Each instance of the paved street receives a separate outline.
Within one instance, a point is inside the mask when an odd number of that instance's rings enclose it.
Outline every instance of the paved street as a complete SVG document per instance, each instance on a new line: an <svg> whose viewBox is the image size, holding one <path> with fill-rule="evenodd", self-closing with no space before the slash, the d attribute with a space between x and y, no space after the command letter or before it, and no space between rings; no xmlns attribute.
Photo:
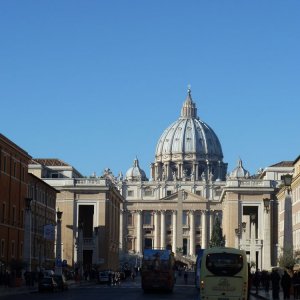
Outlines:
<svg viewBox="0 0 300 300"><path fill-rule="evenodd" d="M52 293L38 293L37 288L25 289L21 290L15 289L11 289L5 296L3 292L4 288L0 288L0 299L15 300L22 298L22 300L54 299L65 299L80 300L84 299L95 300L101 299L106 300L110 300L114 299L118 300L122 299L127 300L143 299L148 300L152 299L163 300L167 299L178 300L184 299L195 300L199 300L199 294L193 283L193 278L190 278L188 284L184 284L182 278L178 278L177 283L175 286L173 293L157 292L149 293L145 294L141 288L139 278L137 278L134 282L130 280L124 282L119 286L109 286L105 284L98 284L86 282L79 284L72 283L68 291ZM251 296L249 300L258 299L255 297ZM264 298L268 300L272 298Z"/></svg>

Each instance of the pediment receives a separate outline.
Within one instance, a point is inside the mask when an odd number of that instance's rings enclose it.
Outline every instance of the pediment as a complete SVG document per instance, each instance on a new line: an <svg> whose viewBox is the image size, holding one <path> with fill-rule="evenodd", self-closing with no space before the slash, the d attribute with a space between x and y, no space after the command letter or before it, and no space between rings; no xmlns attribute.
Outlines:
<svg viewBox="0 0 300 300"><path fill-rule="evenodd" d="M180 190L170 195L160 199L162 201L175 201L177 202L181 197L182 201L188 202L186 201L197 202L207 202L207 201L203 196L197 195L188 191L184 190Z"/></svg>

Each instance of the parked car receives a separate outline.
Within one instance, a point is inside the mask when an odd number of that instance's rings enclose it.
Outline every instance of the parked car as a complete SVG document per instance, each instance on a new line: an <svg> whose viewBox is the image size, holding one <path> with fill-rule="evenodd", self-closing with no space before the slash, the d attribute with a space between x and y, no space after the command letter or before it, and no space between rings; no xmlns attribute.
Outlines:
<svg viewBox="0 0 300 300"><path fill-rule="evenodd" d="M58 286L56 281L55 281L53 277L44 277L40 279L38 286L38 291L41 292L45 291L49 291L53 292L58 290Z"/></svg>
<svg viewBox="0 0 300 300"><path fill-rule="evenodd" d="M110 281L112 274L112 272L110 271L100 271L99 274L99 282L102 283L108 283Z"/></svg>
<svg viewBox="0 0 300 300"><path fill-rule="evenodd" d="M57 284L59 290L64 291L64 290L68 290L68 284L64 275L59 275L55 274L52 276Z"/></svg>

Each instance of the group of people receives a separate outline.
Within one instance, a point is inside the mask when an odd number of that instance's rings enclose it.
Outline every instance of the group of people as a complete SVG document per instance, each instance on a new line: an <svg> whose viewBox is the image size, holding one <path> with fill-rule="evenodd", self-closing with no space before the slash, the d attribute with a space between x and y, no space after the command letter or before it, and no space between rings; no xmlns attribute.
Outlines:
<svg viewBox="0 0 300 300"><path fill-rule="evenodd" d="M3 272L0 272L0 285L2 285L6 287L8 287L10 284L10 277L11 277L9 272L7 271Z"/></svg>
<svg viewBox="0 0 300 300"><path fill-rule="evenodd" d="M300 273L296 272L292 272L285 269L281 275L278 269L274 268L270 274L268 271L262 271L256 270L255 274L251 274L251 278L252 284L256 290L256 294L261 286L268 294L271 286L272 290L272 295L273 299L279 299L279 293L282 288L282 290L284 299L290 299L291 291L293 294L295 299L300 299Z"/></svg>

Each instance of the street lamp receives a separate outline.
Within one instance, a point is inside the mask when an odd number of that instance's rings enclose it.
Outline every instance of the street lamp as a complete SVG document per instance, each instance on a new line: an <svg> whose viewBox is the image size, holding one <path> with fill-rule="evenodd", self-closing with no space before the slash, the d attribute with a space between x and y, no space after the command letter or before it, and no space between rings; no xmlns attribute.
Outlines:
<svg viewBox="0 0 300 300"><path fill-rule="evenodd" d="M55 272L56 274L61 275L62 273L62 258L61 239L61 220L63 212L58 210L56 213L57 217L57 230L56 249L56 257Z"/></svg>
<svg viewBox="0 0 300 300"><path fill-rule="evenodd" d="M292 181L292 177L294 177L290 174L286 174L281 176L281 180L283 181L285 187L287 187L287 191L289 192L291 185Z"/></svg>
<svg viewBox="0 0 300 300"><path fill-rule="evenodd" d="M242 222L243 233L244 232L246 231L246 225L247 223L246 222Z"/></svg>
<svg viewBox="0 0 300 300"><path fill-rule="evenodd" d="M24 260L27 264L27 271L30 272L31 272L31 220L31 204L32 198L26 197L25 200L25 207L24 234Z"/></svg>
<svg viewBox="0 0 300 300"><path fill-rule="evenodd" d="M289 254L289 252L293 253L293 234L292 213L292 201L290 193L292 181L292 175L290 174L286 174L281 176L283 183L286 188L287 193L286 191L284 202L284 226L283 247L283 254L284 256Z"/></svg>
<svg viewBox="0 0 300 300"><path fill-rule="evenodd" d="M268 213L270 209L270 199L266 198L264 198L263 200L264 206L264 210L265 208L266 213Z"/></svg>

